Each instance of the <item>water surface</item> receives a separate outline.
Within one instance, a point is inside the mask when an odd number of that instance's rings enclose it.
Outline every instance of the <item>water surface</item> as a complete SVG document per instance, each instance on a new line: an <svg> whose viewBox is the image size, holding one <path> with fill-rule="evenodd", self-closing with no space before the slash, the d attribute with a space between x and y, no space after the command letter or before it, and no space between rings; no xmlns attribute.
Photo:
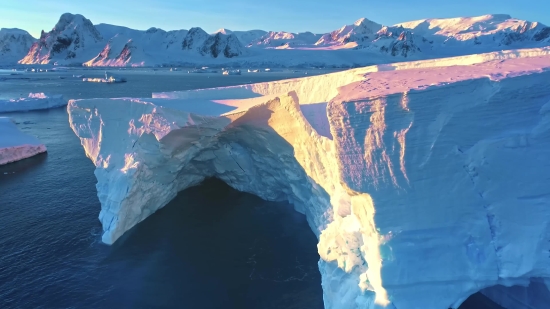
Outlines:
<svg viewBox="0 0 550 309"><path fill-rule="evenodd" d="M101 206L96 195L94 165L85 155L78 139L68 125L66 109L60 108L54 110L3 114L14 119L21 130L39 138L48 148L48 153L0 167L0 308L267 308L323 308L316 240L303 215L295 212L289 204L267 202L249 194L236 191L219 181L209 180L202 185L182 192L168 205L134 228L111 247L100 243L101 226L97 218ZM5 96L16 93L41 92L60 93L70 98L78 92L83 97L150 96L151 92L210 87L243 83L242 79L224 76L212 77L188 74L175 82L172 77L158 78L155 74L135 73L126 84L115 85L74 83L70 80L53 78L48 79L0 81L0 95ZM256 81L268 80L273 76L258 76Z"/></svg>

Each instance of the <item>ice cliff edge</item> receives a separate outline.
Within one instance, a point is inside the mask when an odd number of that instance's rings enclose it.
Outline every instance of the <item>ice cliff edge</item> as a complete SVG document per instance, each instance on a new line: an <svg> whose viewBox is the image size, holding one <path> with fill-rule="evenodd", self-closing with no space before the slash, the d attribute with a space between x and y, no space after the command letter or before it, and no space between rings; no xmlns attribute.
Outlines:
<svg viewBox="0 0 550 309"><path fill-rule="evenodd" d="M472 293L497 285L528 285L534 279L550 283L549 233L550 195L547 176L550 169L550 56L548 49L535 49L371 67L307 78L232 87L157 94L151 99L99 99L70 101L68 107L70 124L96 168L98 194L102 207L100 218L104 228L103 241L111 244L126 231L169 202L178 192L209 177L220 178L236 189L252 193L268 200L289 200L296 210L305 214L312 229L319 237L320 270L322 274L325 306L329 308L456 308Z"/></svg>

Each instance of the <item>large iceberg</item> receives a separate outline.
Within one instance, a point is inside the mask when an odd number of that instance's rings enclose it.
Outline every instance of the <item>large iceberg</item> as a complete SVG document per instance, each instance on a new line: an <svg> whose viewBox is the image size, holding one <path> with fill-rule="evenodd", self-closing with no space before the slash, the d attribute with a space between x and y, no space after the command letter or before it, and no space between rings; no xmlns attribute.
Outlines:
<svg viewBox="0 0 550 309"><path fill-rule="evenodd" d="M29 93L28 97L24 98L13 99L7 100L0 100L0 113L5 112L11 112L26 111L47 109L61 107L67 105L67 100L64 99L62 95L51 95L43 93Z"/></svg>
<svg viewBox="0 0 550 309"><path fill-rule="evenodd" d="M12 120L7 117L0 117L0 165L6 164L34 156L47 151L46 147L36 138L20 131Z"/></svg>
<svg viewBox="0 0 550 309"><path fill-rule="evenodd" d="M325 307L343 309L358 308L439 309L456 308L470 295L478 291L501 303L506 301L502 293L515 294L512 286L546 288L550 286L550 186L550 50L530 49L368 67L313 77L230 87L154 94L150 99L101 99L73 100L68 103L69 122L96 168L98 196L102 206L99 218L104 226L103 242L111 244L126 231L168 203L177 193L210 177L217 177L236 189L255 194L267 200L288 201L305 216L319 240L318 248Z"/></svg>

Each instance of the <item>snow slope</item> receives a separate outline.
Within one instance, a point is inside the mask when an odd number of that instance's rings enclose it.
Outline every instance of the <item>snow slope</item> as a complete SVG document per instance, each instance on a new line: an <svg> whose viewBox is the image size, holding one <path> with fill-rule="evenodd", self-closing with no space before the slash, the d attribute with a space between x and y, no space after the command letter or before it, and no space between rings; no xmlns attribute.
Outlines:
<svg viewBox="0 0 550 309"><path fill-rule="evenodd" d="M240 86L155 94L149 99L107 99L73 100L68 104L69 123L96 167L98 197L102 206L100 217L104 229L103 242L111 244L126 231L166 204L180 191L209 177L220 178L236 189L255 194L267 200L286 200L307 217L308 223L319 238L320 269L326 308L456 308L472 293L497 285L528 285L532 278L550 278L549 240L550 194L547 184L550 165L550 49L533 49L368 67L320 76Z"/></svg>
<svg viewBox="0 0 550 309"><path fill-rule="evenodd" d="M100 52L92 59L84 63L85 66L141 66L159 63L156 59L162 59L167 57L166 53L176 53L181 51L181 43L187 34L187 30L171 31L166 31L156 28L151 28L146 31L141 31L118 26L104 24L96 25L96 28L105 38L110 38ZM172 59L173 61L178 59Z"/></svg>
<svg viewBox="0 0 550 309"><path fill-rule="evenodd" d="M23 98L7 100L0 100L0 113L10 112L25 111L38 110L54 108L63 106L67 105L67 100L64 99L62 95L50 95L42 93L30 93L27 98Z"/></svg>
<svg viewBox="0 0 550 309"><path fill-rule="evenodd" d="M46 151L46 147L37 139L20 131L10 118L6 117L0 117L0 136L0 165L6 164L27 158Z"/></svg>
<svg viewBox="0 0 550 309"><path fill-rule="evenodd" d="M19 29L14 29L0 28L0 64L4 65L11 64L15 64L19 60L25 56L32 45L36 40L26 31Z"/></svg>

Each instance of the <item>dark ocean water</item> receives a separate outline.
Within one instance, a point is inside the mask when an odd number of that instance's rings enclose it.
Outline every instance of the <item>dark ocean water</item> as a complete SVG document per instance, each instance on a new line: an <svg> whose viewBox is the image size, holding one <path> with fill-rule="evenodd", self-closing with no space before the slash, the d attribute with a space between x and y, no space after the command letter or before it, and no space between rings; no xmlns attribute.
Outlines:
<svg viewBox="0 0 550 309"><path fill-rule="evenodd" d="M295 212L289 204L266 202L252 195L236 191L214 179L180 193L172 202L127 233L111 247L100 243L101 227L97 218L100 208L95 187L94 165L86 157L78 139L69 127L65 108L46 111L2 114L15 120L22 131L38 137L47 147L48 153L0 167L0 309L23 308L236 308L267 308L315 309L323 307L316 240L302 215ZM86 83L71 78L72 74L101 75L101 71L80 71L60 73L41 73L19 76L0 76L0 98L13 98L33 92L64 94L66 98L121 97L150 97L151 92L180 90L232 85L301 76L291 72L235 76L206 75L136 70L126 73L129 83L113 85ZM467 309L498 308L478 292L460 308Z"/></svg>
<svg viewBox="0 0 550 309"><path fill-rule="evenodd" d="M183 191L169 204L133 229L111 247L100 242L101 228L98 218L100 207L96 194L93 163L86 157L78 139L68 125L66 109L53 110L0 115L12 117L20 129L39 138L48 148L48 153L0 167L0 308L311 308L323 308L316 240L303 215L295 212L289 204L266 202L252 195L235 191L218 180L208 180L202 185ZM0 94L38 92L63 93L69 99L78 92L88 97L147 96L153 91L201 88L243 83L246 79L223 76L182 75L179 83L166 73L160 79L150 74L133 73L126 84L114 85L86 84L40 76L44 79L0 82ZM246 76L253 82L289 76L281 75ZM87 87L98 87L95 91Z"/></svg>

